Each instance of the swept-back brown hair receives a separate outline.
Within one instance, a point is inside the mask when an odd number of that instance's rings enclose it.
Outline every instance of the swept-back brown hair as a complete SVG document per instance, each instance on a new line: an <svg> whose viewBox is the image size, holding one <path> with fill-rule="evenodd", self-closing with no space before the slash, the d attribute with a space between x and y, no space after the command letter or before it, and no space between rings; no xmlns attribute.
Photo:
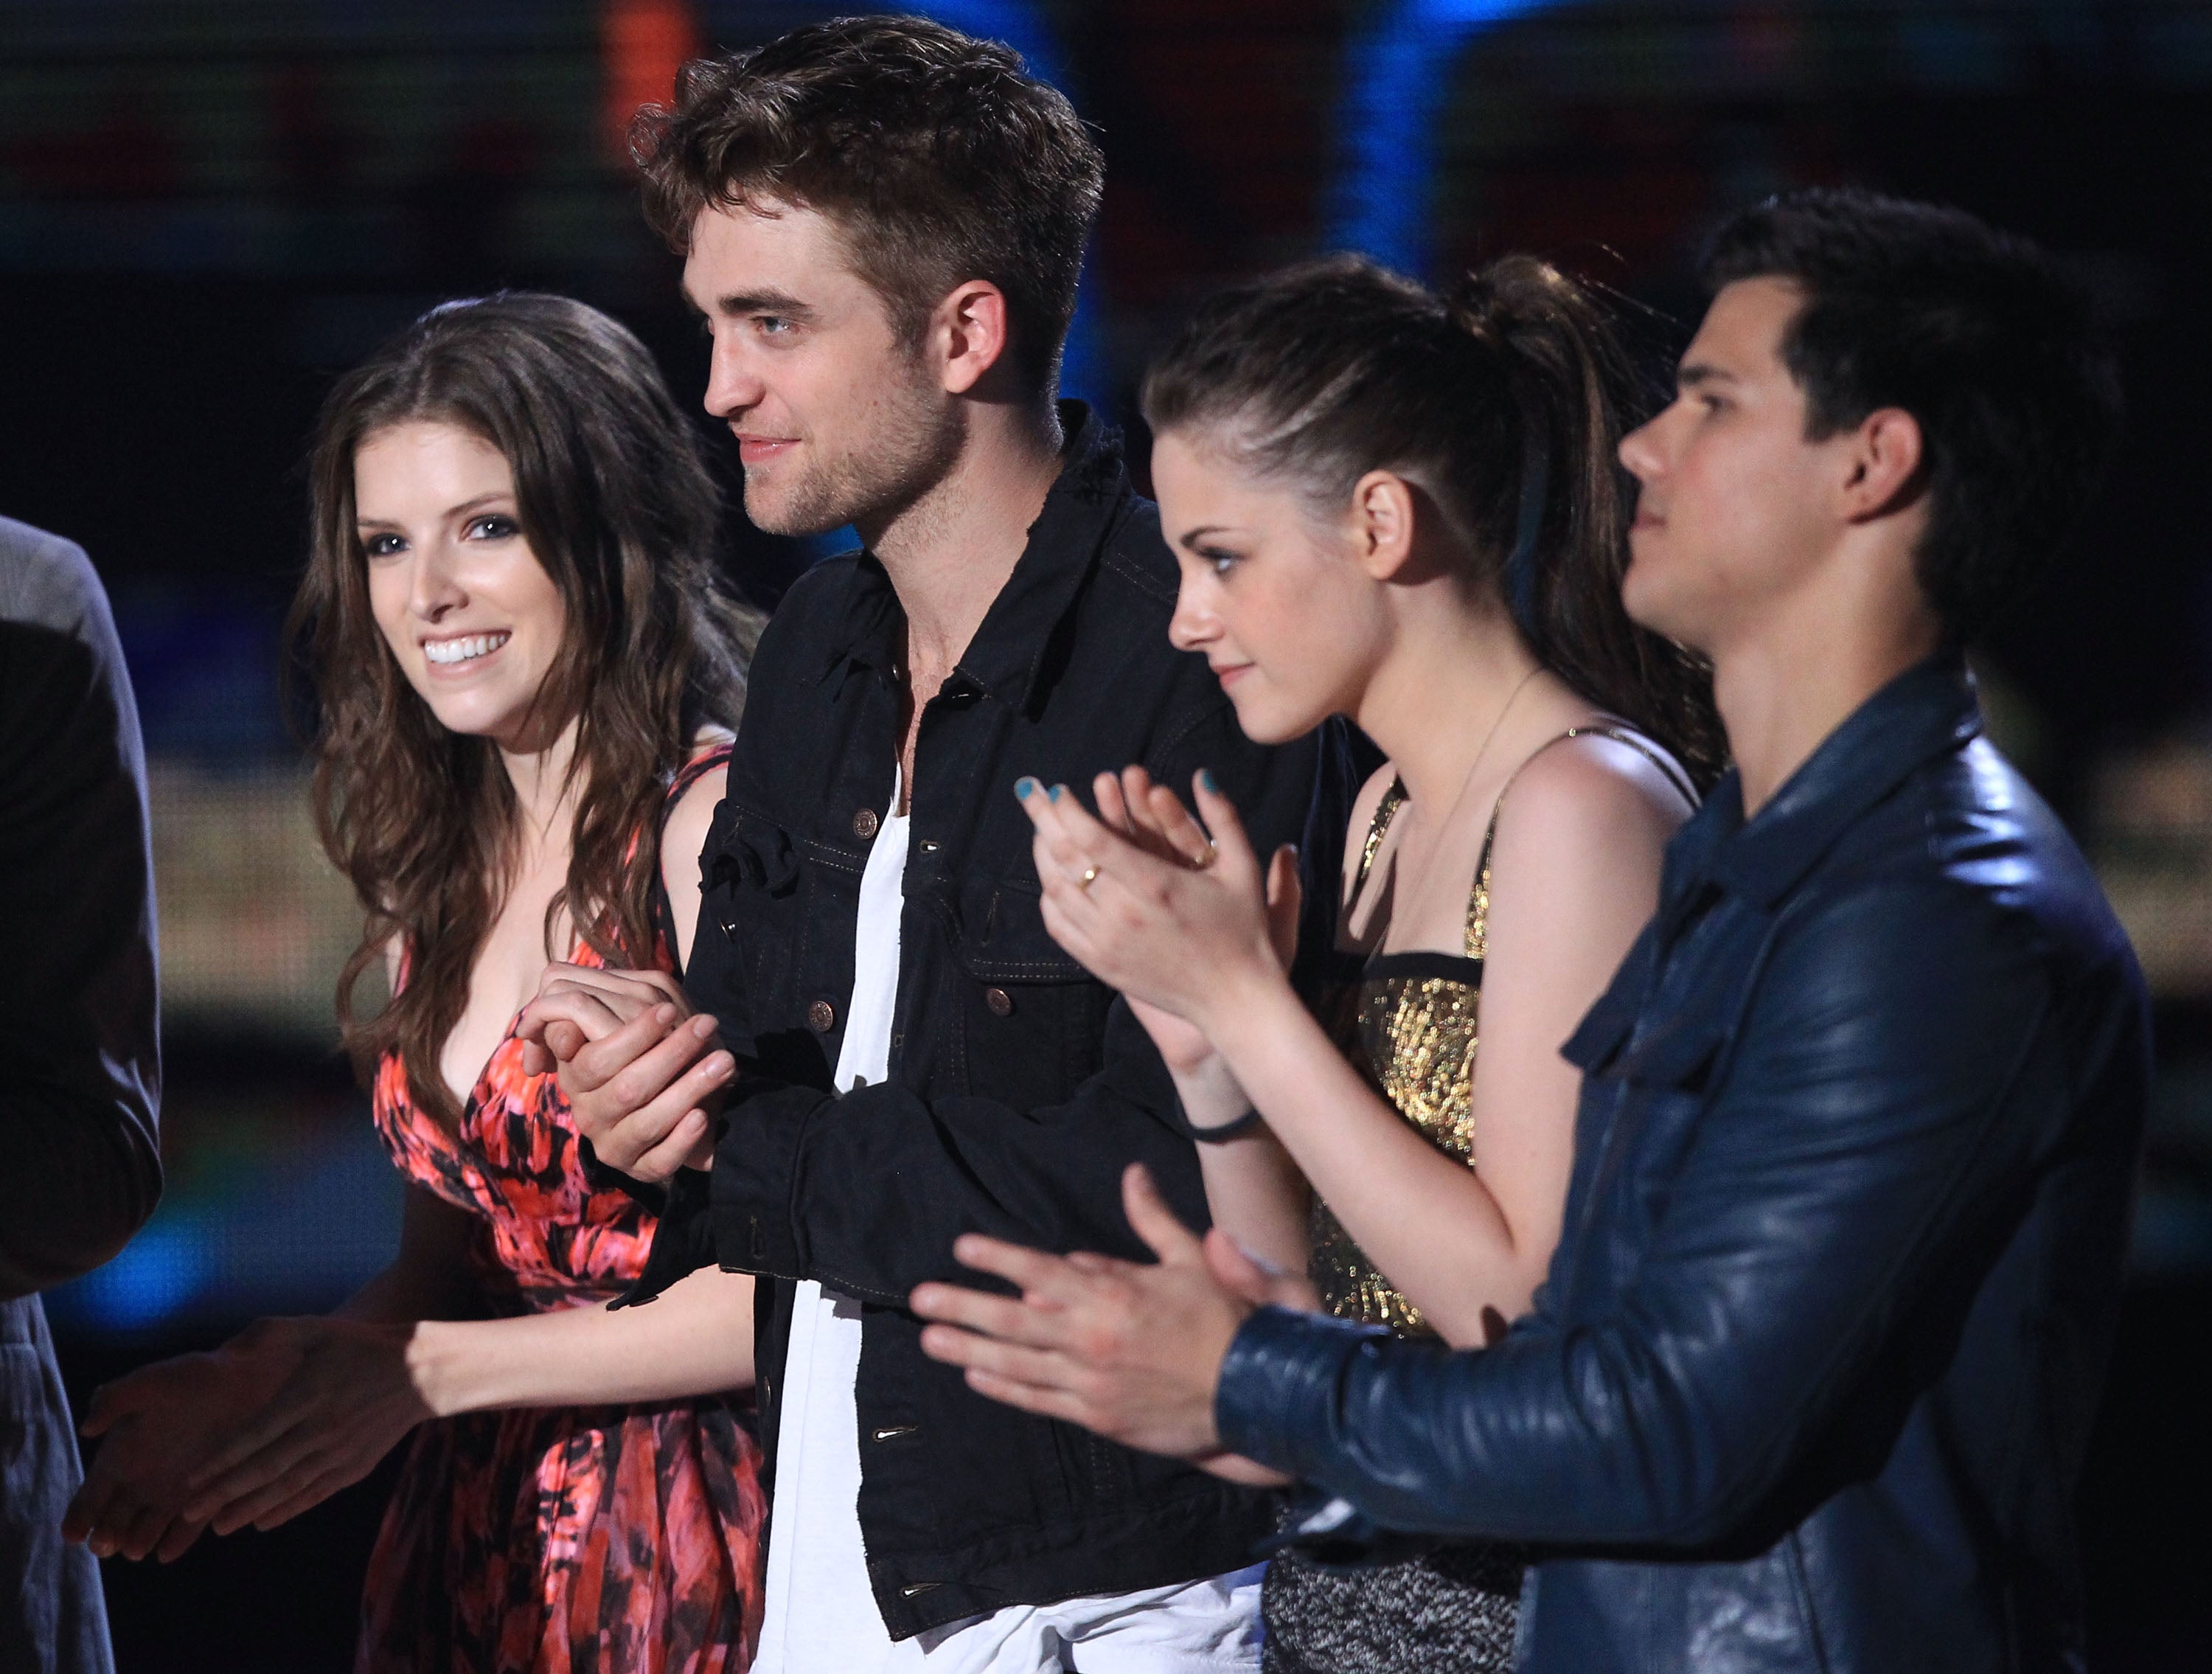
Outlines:
<svg viewBox="0 0 2212 1674"><path fill-rule="evenodd" d="M1339 255L1298 265L1211 299L1150 370L1142 389L1142 409L1155 434L1195 429L1257 472L1294 484L1319 516L1339 517L1359 478L1372 469L1395 470L1424 489L1473 554L1473 584L1496 593L1540 661L1577 691L1668 747L1702 788L1718 776L1726 756L1706 666L1684 649L1632 623L1621 601L1631 502L1616 453L1626 421L1643 399L1633 368L1607 314L1584 288L1536 258L1509 255L1472 275L1448 298L1359 256Z"/></svg>
<svg viewBox="0 0 2212 1674"><path fill-rule="evenodd" d="M1103 156L1063 94L1030 75L1014 50L915 16L869 16L804 26L754 50L689 62L678 75L673 107L643 109L631 128L631 153L643 174L647 219L679 254L686 251L697 213L710 206L796 204L817 210L836 223L857 271L885 301L902 334L916 340L930 311L960 282L979 278L997 285L1007 299L1012 362L1038 389L1052 391L1073 309L1082 256L1103 189Z"/></svg>
<svg viewBox="0 0 2212 1674"><path fill-rule="evenodd" d="M522 530L566 606L564 638L536 702L550 734L576 721L571 775L579 794L565 890L546 916L547 941L562 910L592 947L614 963L647 963L653 952L653 893L664 791L703 725L736 726L759 618L721 592L714 558L720 502L695 435L673 403L647 350L629 331L585 304L550 295L510 293L441 306L337 383L322 408L312 460L309 561L287 624L288 673L311 684L314 811L321 841L366 909L364 935L338 981L337 1011L345 1044L365 1077L384 1051L398 1050L415 1100L449 1124L459 1114L439 1065L443 1044L465 1008L470 970L510 885L520 840L516 798L491 740L447 731L405 679L372 616L355 502L355 454L375 432L407 421L447 422L483 438L509 463ZM395 940L406 959L406 983L374 1017L355 1014L355 987Z"/></svg>

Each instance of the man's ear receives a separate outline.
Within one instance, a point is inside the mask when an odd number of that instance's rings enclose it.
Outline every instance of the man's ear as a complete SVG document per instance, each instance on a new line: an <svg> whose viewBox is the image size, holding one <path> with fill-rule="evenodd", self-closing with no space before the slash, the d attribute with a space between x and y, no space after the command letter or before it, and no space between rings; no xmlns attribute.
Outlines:
<svg viewBox="0 0 2212 1674"><path fill-rule="evenodd" d="M1389 471L1377 470L1365 473L1353 487L1348 520L1356 556L1363 569L1374 579L1385 581L1397 575L1413 556L1416 537L1417 496L1405 478Z"/></svg>
<svg viewBox="0 0 2212 1674"><path fill-rule="evenodd" d="M947 393L967 393L1005 356L1010 339L1006 301L1002 291L989 281L974 280L961 283L940 302L932 320L931 337L939 353L941 382Z"/></svg>
<svg viewBox="0 0 2212 1674"><path fill-rule="evenodd" d="M1847 521L1866 522L1902 508L1923 487L1925 458L1923 434L1917 419L1904 409L1891 407L1876 410L1859 424L1846 459L1847 474L1842 485L1840 509Z"/></svg>

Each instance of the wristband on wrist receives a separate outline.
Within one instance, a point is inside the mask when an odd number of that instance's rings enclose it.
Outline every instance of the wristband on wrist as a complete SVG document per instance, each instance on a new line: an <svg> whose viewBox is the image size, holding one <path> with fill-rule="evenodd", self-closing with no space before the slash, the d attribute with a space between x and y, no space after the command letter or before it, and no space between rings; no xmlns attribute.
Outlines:
<svg viewBox="0 0 2212 1674"><path fill-rule="evenodd" d="M1202 1127L1191 1123L1178 1095L1175 1102L1173 1125L1186 1137L1200 1143L1219 1143L1239 1136L1252 1130L1261 1120L1260 1113L1249 1105L1243 1114L1223 1123Z"/></svg>

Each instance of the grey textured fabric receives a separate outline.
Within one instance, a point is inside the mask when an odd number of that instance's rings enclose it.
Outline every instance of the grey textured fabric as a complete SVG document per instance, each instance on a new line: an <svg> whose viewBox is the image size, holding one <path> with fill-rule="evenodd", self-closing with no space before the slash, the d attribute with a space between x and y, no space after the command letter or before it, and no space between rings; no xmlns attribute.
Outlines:
<svg viewBox="0 0 2212 1674"><path fill-rule="evenodd" d="M37 1291L85 1273L112 1257L148 1217L159 1194L157 971L144 771L137 714L104 592L81 549L24 525L0 518L0 913L18 957L0 966L0 1160L8 1210L0 1218L0 1668L10 1674L106 1674L112 1664L96 1562L59 1538L59 1520L82 1476L73 1427Z"/></svg>
<svg viewBox="0 0 2212 1674"><path fill-rule="evenodd" d="M1279 1552L1270 1563L1264 1586L1262 1610L1267 1631L1262 1674L1508 1674L1512 1668L1522 1567L1521 1553L1489 1543L1443 1546L1412 1560L1354 1569L1322 1567L1293 1549Z"/></svg>

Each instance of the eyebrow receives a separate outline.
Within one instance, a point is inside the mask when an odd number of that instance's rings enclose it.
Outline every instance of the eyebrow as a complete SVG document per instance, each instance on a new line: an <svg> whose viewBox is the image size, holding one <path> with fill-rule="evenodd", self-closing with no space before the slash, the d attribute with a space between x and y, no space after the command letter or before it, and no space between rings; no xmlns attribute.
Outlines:
<svg viewBox="0 0 2212 1674"><path fill-rule="evenodd" d="M1707 362L1688 362L1680 366L1677 370L1676 382L1678 389L1687 389L1717 381L1736 381L1735 374L1721 367Z"/></svg>
<svg viewBox="0 0 2212 1674"><path fill-rule="evenodd" d="M442 514L449 519L460 516L494 502L512 501L515 497L506 490L491 490L450 508ZM356 514L356 527L379 527L398 528L404 527L395 520L362 516Z"/></svg>
<svg viewBox="0 0 2212 1674"><path fill-rule="evenodd" d="M714 312L726 317L765 313L774 314L804 323L813 321L817 312L810 305L790 294L770 289L726 294L715 299ZM694 312L705 318L708 312L685 293Z"/></svg>
<svg viewBox="0 0 2212 1674"><path fill-rule="evenodd" d="M1194 550L1196 544L1206 536L1235 533L1231 526L1203 525L1184 531L1177 538L1177 545L1188 549Z"/></svg>

